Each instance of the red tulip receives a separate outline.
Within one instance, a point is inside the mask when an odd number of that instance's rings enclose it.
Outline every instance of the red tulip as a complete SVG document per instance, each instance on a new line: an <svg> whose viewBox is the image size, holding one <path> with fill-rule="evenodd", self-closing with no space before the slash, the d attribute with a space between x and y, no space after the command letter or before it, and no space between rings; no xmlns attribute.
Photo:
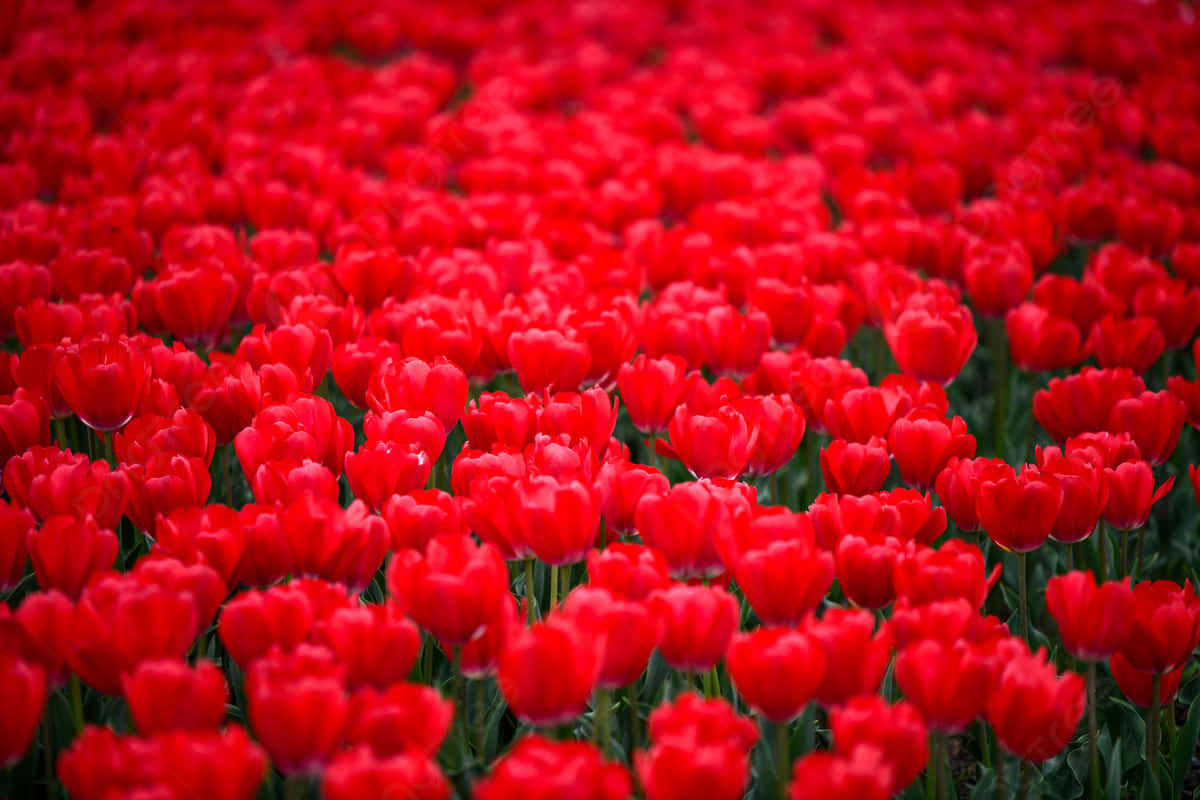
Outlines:
<svg viewBox="0 0 1200 800"><path fill-rule="evenodd" d="M1110 494L1102 512L1103 519L1118 530L1124 531L1138 529L1146 524L1153 506L1169 492L1174 483L1174 475L1170 477L1156 489L1152 469L1146 462L1140 460L1120 464L1115 468L1104 468Z"/></svg>
<svg viewBox="0 0 1200 800"><path fill-rule="evenodd" d="M969 312L964 306L952 305L919 294L911 297L895 317L884 324L884 331L890 348L902 371L919 379L947 385L956 377L975 348L978 338Z"/></svg>
<svg viewBox="0 0 1200 800"><path fill-rule="evenodd" d="M923 490L932 490L939 474L952 458L972 459L976 451L975 438L967 432L966 425L959 416L948 420L930 408L918 408L892 425L887 437L888 449L895 459L901 478L905 483Z"/></svg>
<svg viewBox="0 0 1200 800"><path fill-rule="evenodd" d="M992 672L988 662L972 645L947 645L935 639L926 639L905 647L897 656L895 674L897 683L909 701L919 709L932 731L953 732L962 730L983 712L992 688Z"/></svg>
<svg viewBox="0 0 1200 800"><path fill-rule="evenodd" d="M133 288L132 298L142 318L158 320L159 325L152 330L165 330L191 347L208 349L215 346L224 332L234 308L238 292L237 281L231 274L209 267L192 269L175 267L157 279L147 282L141 282Z"/></svg>
<svg viewBox="0 0 1200 800"><path fill-rule="evenodd" d="M63 347L56 351L53 364L55 380L65 402L88 427L105 433L121 427L134 416L150 378L150 366L138 345L128 338L97 337L89 339L80 344Z"/></svg>
<svg viewBox="0 0 1200 800"><path fill-rule="evenodd" d="M878 695L865 695L854 698L830 712L829 718L836 751L844 753L853 752L859 745L869 744L880 748L887 763L891 768L893 780L892 794L903 790L920 774L928 759L928 733L920 713L911 703L900 701L892 705Z"/></svg>
<svg viewBox="0 0 1200 800"><path fill-rule="evenodd" d="M835 561L832 555L801 539L772 542L740 554L733 571L738 584L755 613L765 625L795 625L807 617L821 604L835 576Z"/></svg>
<svg viewBox="0 0 1200 800"><path fill-rule="evenodd" d="M1089 572L1079 570L1050 578L1046 590L1046 606L1056 621L1066 649L1077 658L1087 661L1100 661L1106 659L1120 648L1133 623L1134 601L1128 578L1124 582L1110 581L1097 586L1094 576Z"/></svg>
<svg viewBox="0 0 1200 800"><path fill-rule="evenodd" d="M364 688L354 693L350 700L345 732L346 745L368 745L377 757L384 758L407 752L419 753L429 757L435 757L453 723L455 708L453 701L445 698L433 687L397 680L384 687Z"/></svg>
<svg viewBox="0 0 1200 800"><path fill-rule="evenodd" d="M507 355L517 373L522 390L528 393L541 392L576 391L591 368L591 355L587 344L572 335L575 331L544 330L530 328L511 335L508 340Z"/></svg>
<svg viewBox="0 0 1200 800"><path fill-rule="evenodd" d="M982 526L992 540L1010 552L1024 553L1036 549L1048 538L1062 504L1063 490L1052 475L1040 472L1031 465L1026 465L1019 475L980 481L977 503L977 513Z"/></svg>
<svg viewBox="0 0 1200 800"><path fill-rule="evenodd" d="M497 683L511 710L522 721L538 727L548 727L566 723L583 712L594 689L603 664L605 641L597 630L575 625L571 619L557 620L552 616L548 621L536 624L528 629L519 628L511 632L498 664Z"/></svg>
<svg viewBox="0 0 1200 800"><path fill-rule="evenodd" d="M639 781L649 800L679 800L701 796L719 800L743 796L749 776L749 752L758 738L758 729L751 721L736 714L725 700L702 700L693 693L684 693L672 703L662 703L649 715L648 726L652 745L649 750L634 753L634 765Z"/></svg>
<svg viewBox="0 0 1200 800"><path fill-rule="evenodd" d="M47 695L47 685L45 672L40 666L22 661L9 652L0 654L0 688L7 699L3 721L0 725L0 768L7 768L18 762L29 748L45 707Z"/></svg>
<svg viewBox="0 0 1200 800"><path fill-rule="evenodd" d="M263 591L250 591L242 593L228 601L221 612L218 633L223 645L233 660L243 671L274 646L286 653L308 638L316 618L311 598L297 584L282 584Z"/></svg>
<svg viewBox="0 0 1200 800"><path fill-rule="evenodd" d="M1108 661L1110 670L1119 689L1130 701L1144 708L1150 708L1153 703L1153 680L1156 675L1141 670L1133 666L1121 652L1117 650ZM1171 671L1160 675L1159 699L1158 706L1169 708L1179 689L1186 663Z"/></svg>
<svg viewBox="0 0 1200 800"><path fill-rule="evenodd" d="M345 682L348 689L353 690L366 686L382 690L405 680L416 661L420 647L420 635L416 627L395 604L388 604L338 608L326 617L315 622L312 633L312 640L327 647L346 668Z"/></svg>
<svg viewBox="0 0 1200 800"><path fill-rule="evenodd" d="M282 365L298 380L297 391L312 392L320 385L329 368L333 347L333 342L328 330L318 330L314 325L302 324L281 324L269 331L262 325L258 325L241 340L235 353L235 359L248 361L261 374L265 365ZM278 400L287 399L282 395Z"/></svg>
<svg viewBox="0 0 1200 800"><path fill-rule="evenodd" d="M399 441L375 441L366 443L357 451L346 455L344 466L347 480L354 495L376 511L380 511L390 498L422 489L426 484L433 467L433 460L417 442Z"/></svg>
<svg viewBox="0 0 1200 800"><path fill-rule="evenodd" d="M1127 368L1098 369L1085 367L1079 372L1066 377L1051 379L1047 388L1035 393L1033 403L1034 417L1055 442L1064 443L1070 438L1081 433L1105 430L1112 407L1122 398L1137 396L1146 389L1144 381Z"/></svg>
<svg viewBox="0 0 1200 800"><path fill-rule="evenodd" d="M101 529L90 515L83 520L60 516L49 518L39 529L28 532L29 552L39 587L44 590L57 589L74 601L78 598L91 577L112 568L119 550L119 542L113 531Z"/></svg>
<svg viewBox="0 0 1200 800"><path fill-rule="evenodd" d="M388 525L391 537L390 550L397 551L407 548L423 551L428 541L438 534L467 534L468 528L460 499L438 489L424 489L389 498L381 512Z"/></svg>
<svg viewBox="0 0 1200 800"><path fill-rule="evenodd" d="M700 478L737 478L745 469L757 443L758 428L751 429L745 417L729 404L719 407L713 414L694 413L685 406L677 407L668 427L669 446L662 442L657 445L669 455L678 458L691 473Z"/></svg>
<svg viewBox="0 0 1200 800"><path fill-rule="evenodd" d="M857 606L873 609L881 609L892 603L896 596L893 574L900 557L902 546L900 541L889 536L872 532L849 533L840 540L836 552L836 562L839 584L848 599Z"/></svg>
<svg viewBox="0 0 1200 800"><path fill-rule="evenodd" d="M32 515L25 510L0 500L0 590L7 591L18 585L25 575L28 558L28 538L37 523Z"/></svg>
<svg viewBox="0 0 1200 800"><path fill-rule="evenodd" d="M996 686L987 703L987 715L1001 746L1025 761L1040 763L1059 753L1074 736L1085 707L1084 679L1073 671L1056 677L1054 665L1047 663L1045 651L1041 649L1038 654L1012 659L1002 668Z"/></svg>
<svg viewBox="0 0 1200 800"><path fill-rule="evenodd" d="M739 624L740 610L737 599L719 587L677 585L657 591L649 597L650 607L661 628L661 636L658 647L663 658L671 667L684 672L703 673L715 666L722 658Z"/></svg>
<svg viewBox="0 0 1200 800"><path fill-rule="evenodd" d="M987 594L999 579L1001 566L997 563L990 573L986 572L984 556L978 547L958 539L949 539L936 550L926 547L910 547L897 561L894 577L897 595L906 599L909 605L917 606L945 599L964 598L977 610L982 608Z"/></svg>
<svg viewBox="0 0 1200 800"><path fill-rule="evenodd" d="M181 660L161 659L143 661L130 672L121 676L123 692L135 725L141 734L148 735L177 730L217 730L225 717L228 694L224 674L216 665L208 661L198 661L193 667ZM171 698L186 698L186 702L170 702Z"/></svg>
<svg viewBox="0 0 1200 800"><path fill-rule="evenodd" d="M788 791L788 800L884 800L894 794L899 782L895 780L894 772L883 751L873 744L860 744L845 755L822 752L813 752L794 763Z"/></svg>
<svg viewBox="0 0 1200 800"><path fill-rule="evenodd" d="M522 449L532 442L538 428L537 411L541 403L537 395L513 398L502 392L485 392L469 402L463 420L463 426L469 446L473 449L488 452L497 443L509 448Z"/></svg>
<svg viewBox="0 0 1200 800"><path fill-rule="evenodd" d="M1041 371L1074 367L1087 356L1087 348L1079 329L1072 320L1038 304L1026 302L1008 311L1004 319L1010 356L1015 366L1028 371Z"/></svg>
<svg viewBox="0 0 1200 800"><path fill-rule="evenodd" d="M129 478L129 484L132 488L127 514L138 530L153 532L156 516L169 514L177 509L201 506L207 502L213 484L208 466L201 458L178 456L164 451L152 455L145 465L135 464L125 465L121 468Z"/></svg>
<svg viewBox="0 0 1200 800"><path fill-rule="evenodd" d="M395 796L420 798L424 800L448 800L451 796L450 785L432 758L416 753L407 753L379 759L368 747L360 747L335 756L324 768L321 778L321 794L330 800L385 800Z"/></svg>
<svg viewBox="0 0 1200 800"><path fill-rule="evenodd" d="M471 795L479 800L515 800L522 797L531 800L550 800L554 798L586 800L625 800L632 794L632 783L626 768L619 763L602 760L599 750L591 743L574 741L554 742L535 735L522 737L510 751L495 763L488 775L473 784Z"/></svg>
<svg viewBox="0 0 1200 800"><path fill-rule="evenodd" d="M831 492L859 496L872 493L881 489L891 468L891 460L885 441L877 437L864 444L836 440L820 451L820 465L826 488Z"/></svg>
<svg viewBox="0 0 1200 800"><path fill-rule="evenodd" d="M1034 271L1028 252L1019 241L997 243L981 241L968 247L963 268L963 275L973 306L984 317L1000 317L1020 303L1028 294L1033 285Z"/></svg>
<svg viewBox="0 0 1200 800"><path fill-rule="evenodd" d="M744 416L750 429L758 432L747 463L746 471L748 475L765 475L773 473L786 465L796 453L805 432L805 420L799 409L787 395L766 395L762 396L744 396L736 399L733 404Z"/></svg>
<svg viewBox="0 0 1200 800"><path fill-rule="evenodd" d="M659 359L653 359L641 354L630 364L622 365L618 373L618 384L625 407L635 427L644 433L659 434L665 432L677 406L682 402L687 385L686 378L687 363L677 355L667 355Z"/></svg>
<svg viewBox="0 0 1200 800"><path fill-rule="evenodd" d="M832 437L865 444L875 437L886 439L894 421L911 411L912 401L907 394L884 391L881 387L869 386L860 388L851 388L825 401L823 416L826 428Z"/></svg>
<svg viewBox="0 0 1200 800"><path fill-rule="evenodd" d="M1115 403L1109 415L1107 430L1113 433L1129 433L1138 447L1141 456L1153 466L1165 463L1175 449L1187 417L1187 408L1175 395L1168 391L1152 392L1146 391L1134 397L1121 399Z"/></svg>
<svg viewBox="0 0 1200 800"><path fill-rule="evenodd" d="M578 480L564 481L548 476L528 477L515 486L522 538L536 557L548 564L559 566L582 561L595 542L600 522L600 510L591 484Z"/></svg>
<svg viewBox="0 0 1200 800"><path fill-rule="evenodd" d="M371 410L380 415L393 411L405 411L415 415L431 412L442 422L444 430L448 432L457 424L464 412L468 391L466 375L457 366L445 359L439 359L431 364L415 358L406 358L402 360L384 360L371 377L365 400Z"/></svg>
<svg viewBox="0 0 1200 800"><path fill-rule="evenodd" d="M804 633L784 628L760 628L750 633L735 634L726 654L726 665L734 685L749 705L774 723L786 723L802 713L820 684L826 667L825 647Z"/></svg>
<svg viewBox="0 0 1200 800"><path fill-rule="evenodd" d="M1108 480L1102 470L1075 457L1048 457L1039 459L1041 473L1053 476L1063 490L1063 501L1050 532L1050 538L1066 543L1073 543L1087 538L1095 529L1108 499L1109 491Z"/></svg>
<svg viewBox="0 0 1200 800"><path fill-rule="evenodd" d="M6 463L12 456L19 455L35 445L49 445L52 441L49 428L50 416L47 404L41 397L22 388L17 388L13 395L0 395L0 463Z"/></svg>
<svg viewBox="0 0 1200 800"><path fill-rule="evenodd" d="M1122 318L1109 313L1093 326L1088 342L1089 347L1095 354L1097 363L1103 368L1127 368L1137 375L1144 374L1159 358L1165 350L1165 338L1155 319L1147 317L1136 317Z"/></svg>
<svg viewBox="0 0 1200 800"><path fill-rule="evenodd" d="M684 579L696 576L714 576L724 571L725 567L718 553L716 543L726 530L740 528L749 524L749 505L744 496L734 490L724 489L705 481L676 484L664 495L646 494L638 504L634 514L638 531L644 542L665 556L673 577Z"/></svg>
<svg viewBox="0 0 1200 800"><path fill-rule="evenodd" d="M810 619L804 629L810 636L824 645L826 656L826 668L821 682L816 691L818 703L828 708L842 704L855 695L876 693L882 681L892 655L892 635L887 623L882 623L877 631L874 615L867 610L832 608L825 611L820 619Z"/></svg>
<svg viewBox="0 0 1200 800"><path fill-rule="evenodd" d="M659 629L656 621L645 603L621 598L604 588L585 586L574 589L564 601L563 612L566 617L577 621L583 629L594 631L604 643L603 658L596 685L603 689L614 689L631 684L643 673L658 641Z"/></svg>
<svg viewBox="0 0 1200 800"><path fill-rule="evenodd" d="M659 551L652 548L632 543L614 542L602 550L591 550L587 556L587 571L589 584L608 590L618 597L639 602L644 601L655 590L667 587L670 582L667 562Z"/></svg>
<svg viewBox="0 0 1200 800"><path fill-rule="evenodd" d="M1166 674L1183 665L1200 642L1200 600L1187 580L1182 587L1170 581L1143 581L1133 588L1133 625L1120 646L1119 652L1135 668L1149 673Z"/></svg>

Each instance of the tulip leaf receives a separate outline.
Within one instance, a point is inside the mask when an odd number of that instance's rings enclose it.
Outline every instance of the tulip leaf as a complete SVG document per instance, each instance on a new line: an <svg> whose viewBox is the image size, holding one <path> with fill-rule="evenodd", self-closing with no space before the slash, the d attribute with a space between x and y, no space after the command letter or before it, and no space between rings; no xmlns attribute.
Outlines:
<svg viewBox="0 0 1200 800"><path fill-rule="evenodd" d="M1183 789L1184 780L1195 753L1198 739L1200 739L1200 698L1196 698L1189 708L1185 724L1179 735L1177 742L1171 757L1173 796L1179 796ZM1173 709L1168 706L1168 713L1173 713Z"/></svg>
<svg viewBox="0 0 1200 800"><path fill-rule="evenodd" d="M1108 764L1107 780L1105 790L1106 800L1121 800L1122 777L1121 741L1119 737L1112 746L1112 757Z"/></svg>

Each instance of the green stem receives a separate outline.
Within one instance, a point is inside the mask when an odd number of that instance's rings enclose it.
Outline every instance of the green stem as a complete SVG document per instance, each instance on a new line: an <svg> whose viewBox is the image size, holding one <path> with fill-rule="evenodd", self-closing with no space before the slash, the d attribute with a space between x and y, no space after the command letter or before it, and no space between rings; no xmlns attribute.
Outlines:
<svg viewBox="0 0 1200 800"><path fill-rule="evenodd" d="M454 698L456 707L455 716L461 728L460 747L460 764L465 768L469 760L468 736L469 738L468 726L465 712L467 708L466 685L461 669L461 646L457 645L452 648L452 675Z"/></svg>
<svg viewBox="0 0 1200 800"><path fill-rule="evenodd" d="M648 441L649 447L649 458L651 466L660 472L662 472L662 466L657 451L656 445L659 438L657 434L651 434L651 435Z"/></svg>
<svg viewBox="0 0 1200 800"><path fill-rule="evenodd" d="M627 694L630 711L632 751L640 749L641 739L638 680L635 679L630 685L627 690Z"/></svg>
<svg viewBox="0 0 1200 800"><path fill-rule="evenodd" d="M929 738L929 759L926 766L926 776L925 794L926 800L937 800L937 790L939 770L939 741L938 734L930 731Z"/></svg>
<svg viewBox="0 0 1200 800"><path fill-rule="evenodd" d="M785 722L778 722L773 724L774 730L775 761L778 779L777 790L779 800L786 800L788 789L790 764L789 749L790 742L789 725Z"/></svg>
<svg viewBox="0 0 1200 800"><path fill-rule="evenodd" d="M291 775L286 778L284 784L284 790L285 800L304 800L307 793L307 778L300 775Z"/></svg>
<svg viewBox="0 0 1200 800"><path fill-rule="evenodd" d="M82 688L78 675L72 673L69 679L69 690L72 714L76 736L82 732L84 725L84 718L82 696Z"/></svg>
<svg viewBox="0 0 1200 800"><path fill-rule="evenodd" d="M701 676L703 696L709 699L713 697L712 682L711 671L706 671Z"/></svg>
<svg viewBox="0 0 1200 800"><path fill-rule="evenodd" d="M993 441L997 457L1003 460L1005 456L1005 438L1009 399L1009 357L1004 319L989 320L990 343L989 348L993 360L994 372L993 386L994 396L993 425Z"/></svg>
<svg viewBox="0 0 1200 800"><path fill-rule="evenodd" d="M44 755L44 770L46 789L45 797L52 799L55 795L56 781L53 724L53 714L48 712L43 714L42 726L42 736Z"/></svg>
<svg viewBox="0 0 1200 800"><path fill-rule="evenodd" d="M1102 520L1099 524L1097 531L1099 551L1099 571L1098 582L1102 583L1107 581L1107 531L1106 524Z"/></svg>
<svg viewBox="0 0 1200 800"><path fill-rule="evenodd" d="M1070 557L1068 563L1070 569L1074 569L1073 564L1078 564L1080 568L1084 568L1085 564L1083 557L1081 542L1076 542L1068 546Z"/></svg>
<svg viewBox="0 0 1200 800"><path fill-rule="evenodd" d="M485 700L485 690L486 686L485 679L481 679L475 682L476 689L475 694L475 713L477 752L479 763L484 764L489 763L485 753L486 740L485 717L486 713Z"/></svg>
<svg viewBox="0 0 1200 800"><path fill-rule="evenodd" d="M425 684L433 686L433 638L431 634L425 634L424 649L422 656L422 677Z"/></svg>
<svg viewBox="0 0 1200 800"><path fill-rule="evenodd" d="M54 435L57 443L61 449L70 449L70 443L68 438L66 422L65 418L61 417L54 420Z"/></svg>
<svg viewBox="0 0 1200 800"><path fill-rule="evenodd" d="M609 754L610 730L611 690L599 688L596 695L595 718L593 728L593 739L600 749L602 754L607 758Z"/></svg>
<svg viewBox="0 0 1200 800"><path fill-rule="evenodd" d="M1118 577L1124 577L1129 575L1128 566L1128 543L1129 531L1121 531L1119 536L1120 558L1120 572Z"/></svg>
<svg viewBox="0 0 1200 800"><path fill-rule="evenodd" d="M527 609L527 624L532 625L534 618L534 579L533 575L534 569L534 563L532 558L527 558L524 563L525 583L525 597Z"/></svg>
<svg viewBox="0 0 1200 800"><path fill-rule="evenodd" d="M1029 762L1022 760L1020 763L1020 791L1019 795L1022 800L1027 800L1032 783L1033 773L1033 767Z"/></svg>
<svg viewBox="0 0 1200 800"><path fill-rule="evenodd" d="M1141 580L1142 575L1145 532L1145 528L1138 529L1136 551L1136 563L1134 575L1134 581L1137 582Z"/></svg>
<svg viewBox="0 0 1200 800"><path fill-rule="evenodd" d="M1018 553L1018 579L1021 635L1026 642L1030 642L1030 630L1027 589L1027 553Z"/></svg>
<svg viewBox="0 0 1200 800"><path fill-rule="evenodd" d="M981 719L977 722L978 728L978 739L981 758L984 767L989 769L992 768L992 760L990 743L986 723Z"/></svg>
<svg viewBox="0 0 1200 800"><path fill-rule="evenodd" d="M1152 689L1151 706L1148 713L1147 728L1147 748L1146 757L1149 764L1151 774L1155 777L1155 782L1158 783L1160 757L1159 734L1161 711L1160 697L1161 687L1161 674L1155 673L1152 677Z"/></svg>
<svg viewBox="0 0 1200 800"><path fill-rule="evenodd" d="M1086 671L1086 685L1088 716L1088 738L1090 785L1091 798L1098 800L1101 795L1101 783L1100 779L1097 740L1098 730L1096 696L1096 665L1094 661L1088 661Z"/></svg>
<svg viewBox="0 0 1200 800"><path fill-rule="evenodd" d="M549 609L552 611L556 608L559 574L559 569L558 565L552 565L550 575Z"/></svg>
<svg viewBox="0 0 1200 800"><path fill-rule="evenodd" d="M780 496L779 482L779 473L782 468L780 468L771 473L769 477L769 487L771 498L771 502L776 505L784 505Z"/></svg>
<svg viewBox="0 0 1200 800"><path fill-rule="evenodd" d="M1175 706L1173 698L1164 708L1167 739L1166 745L1169 753L1174 753L1177 744L1178 734L1177 723L1175 717Z"/></svg>
<svg viewBox="0 0 1200 800"><path fill-rule="evenodd" d="M819 463L820 445L816 436L809 432L804 438L808 439L805 443L807 462L807 470L805 492L805 507L811 504L819 492L819 485L822 480Z"/></svg>

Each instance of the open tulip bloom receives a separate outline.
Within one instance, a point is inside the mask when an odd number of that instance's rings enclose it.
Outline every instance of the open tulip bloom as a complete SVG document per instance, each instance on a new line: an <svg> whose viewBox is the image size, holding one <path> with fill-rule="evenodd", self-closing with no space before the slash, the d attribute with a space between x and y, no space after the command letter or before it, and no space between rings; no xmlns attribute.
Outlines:
<svg viewBox="0 0 1200 800"><path fill-rule="evenodd" d="M0 797L261 799L312 798L866 799L917 796L1177 797L1200 782L1195 651L1200 639L1200 141L1200 29L1192 3L967 3L533 2L115 0L0 4L0 739Z"/></svg>

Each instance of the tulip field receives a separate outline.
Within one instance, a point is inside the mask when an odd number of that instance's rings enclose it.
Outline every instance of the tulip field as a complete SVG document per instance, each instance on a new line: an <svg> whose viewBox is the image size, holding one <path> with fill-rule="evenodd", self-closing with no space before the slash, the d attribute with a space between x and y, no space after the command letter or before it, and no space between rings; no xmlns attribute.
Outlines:
<svg viewBox="0 0 1200 800"><path fill-rule="evenodd" d="M0 16L0 798L68 800L948 800L962 798L1200 799L1200 337L1200 24L1192 1L712 0L7 0Z"/></svg>

